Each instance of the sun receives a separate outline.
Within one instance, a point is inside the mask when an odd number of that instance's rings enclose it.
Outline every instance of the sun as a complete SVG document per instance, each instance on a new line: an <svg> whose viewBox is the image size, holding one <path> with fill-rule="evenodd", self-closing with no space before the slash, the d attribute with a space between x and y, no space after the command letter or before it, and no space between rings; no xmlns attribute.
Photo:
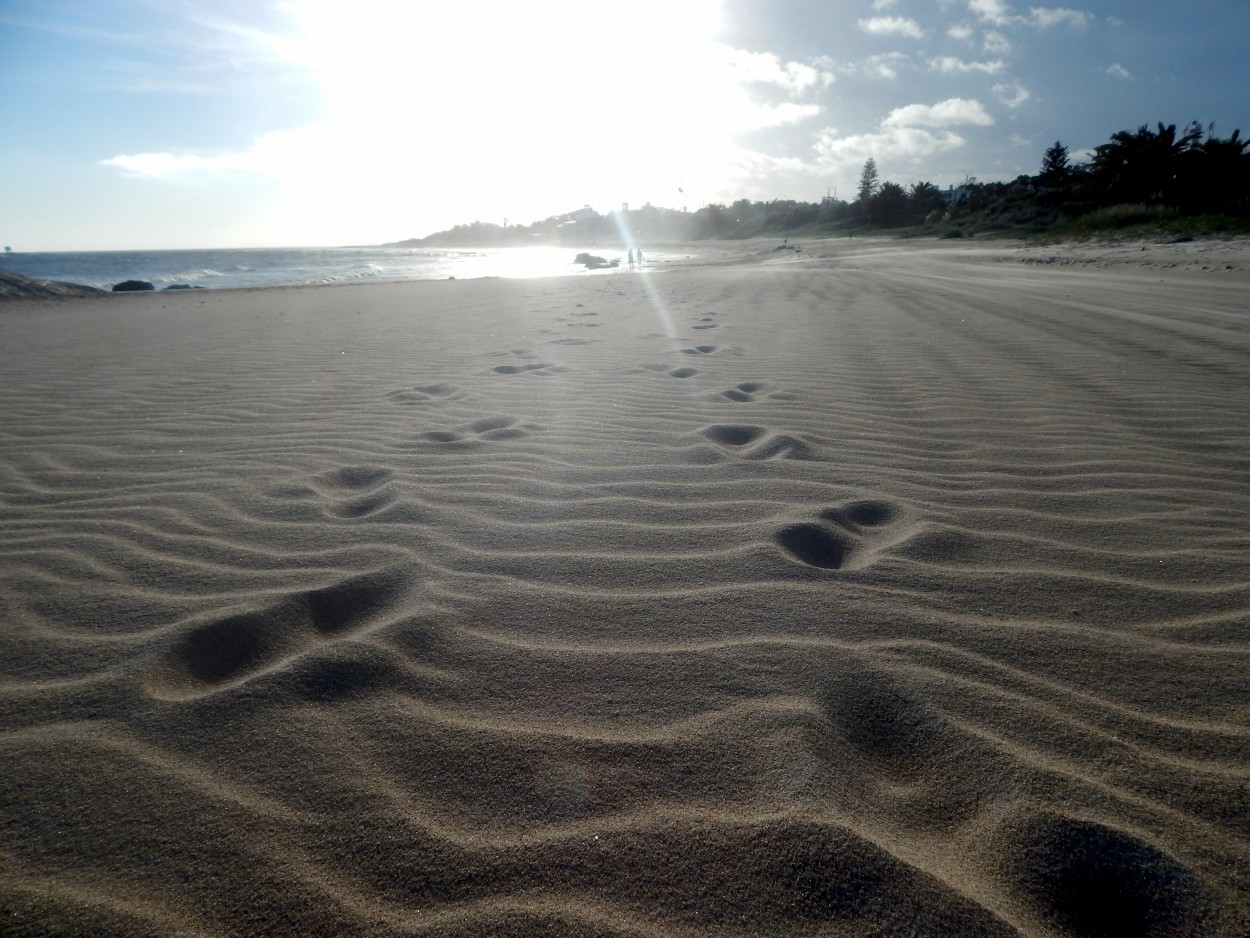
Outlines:
<svg viewBox="0 0 1250 938"><path fill-rule="evenodd" d="M473 212L489 205L493 215L529 220L589 203L605 209L622 202L677 204L693 181L721 171L735 132L743 121L743 98L732 85L725 48L716 42L721 20L721 0L638 0L629 4L470 0L436 5L368 0L347 5L335 0L290 0L282 6L292 25L287 55L313 76L323 120L293 140L275 139L272 160L285 163L281 171L300 192L358 193L355 203L327 198L322 206L342 205L349 211L430 210L437 206L463 205L458 221L474 221Z"/></svg>

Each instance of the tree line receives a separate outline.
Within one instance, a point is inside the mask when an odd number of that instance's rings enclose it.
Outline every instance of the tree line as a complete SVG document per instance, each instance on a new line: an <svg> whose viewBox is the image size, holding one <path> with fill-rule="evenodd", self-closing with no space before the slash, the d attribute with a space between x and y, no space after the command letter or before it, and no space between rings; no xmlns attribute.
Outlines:
<svg viewBox="0 0 1250 938"><path fill-rule="evenodd" d="M908 190L892 182L879 183L875 160L869 159L863 168L855 202L848 208L852 219L881 229L972 218L1046 227L1061 221L1114 210L1125 220L1170 215L1250 217L1250 140L1241 140L1239 129L1223 139L1215 135L1213 127L1193 122L1182 130L1159 123L1154 131L1144 124L1135 131L1122 130L1094 149L1087 163L1073 164L1069 149L1059 140L1045 150L1038 174L1020 176L1009 183L979 183L973 178L944 194L929 183L917 183Z"/></svg>

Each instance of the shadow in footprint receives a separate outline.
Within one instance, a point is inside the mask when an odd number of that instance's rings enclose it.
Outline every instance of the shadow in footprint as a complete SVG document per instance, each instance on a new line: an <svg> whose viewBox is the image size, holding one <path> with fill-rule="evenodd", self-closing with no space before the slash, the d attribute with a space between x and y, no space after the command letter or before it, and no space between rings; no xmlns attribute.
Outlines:
<svg viewBox="0 0 1250 938"><path fill-rule="evenodd" d="M395 503L397 496L391 491L384 489L339 504L329 511L336 516L350 519L367 517L383 510Z"/></svg>
<svg viewBox="0 0 1250 938"><path fill-rule="evenodd" d="M491 370L494 374L507 375L531 374L538 375L548 375L568 372L569 368L548 362L533 362L522 364L507 364L494 366Z"/></svg>
<svg viewBox="0 0 1250 938"><path fill-rule="evenodd" d="M719 392L719 396L738 403L747 403L765 399L783 401L795 400L796 396L789 392L774 390L772 386L764 382L756 381L744 381L731 388Z"/></svg>
<svg viewBox="0 0 1250 938"><path fill-rule="evenodd" d="M871 555L872 544L888 536L885 532L900 518L901 512L893 505L882 500L862 499L817 511L815 521L795 523L781 528L773 539L792 557L810 566L831 570L863 567Z"/></svg>
<svg viewBox="0 0 1250 938"><path fill-rule="evenodd" d="M861 527L877 527L888 523L896 519L898 515L897 509L886 502L877 500L861 500L839 507L825 509L819 513L822 518L839 523L849 523Z"/></svg>
<svg viewBox="0 0 1250 938"><path fill-rule="evenodd" d="M1173 936L1223 933L1212 929L1218 914L1214 901L1189 869L1157 848L1119 829L1054 813L1038 813L1014 825L1015 854L1007 862L1018 888L1030 897L1042 913L1068 934L1083 936Z"/></svg>
<svg viewBox="0 0 1250 938"><path fill-rule="evenodd" d="M324 481L332 485L348 489L361 489L375 487L391 478L392 472L387 468L368 466L352 466L330 471L320 476Z"/></svg>
<svg viewBox="0 0 1250 938"><path fill-rule="evenodd" d="M322 588L293 594L263 608L230 613L218 619L198 624L185 631L158 663L147 684L150 694L161 699L178 699L199 697L239 683L309 649L368 627L399 603L408 588L409 578L398 571L365 574Z"/></svg>
<svg viewBox="0 0 1250 938"><path fill-rule="evenodd" d="M437 383L396 390L386 394L387 398L399 403L411 405L428 404L457 396L459 389L453 385Z"/></svg>
<svg viewBox="0 0 1250 938"><path fill-rule="evenodd" d="M801 562L814 567L834 570L842 568L854 545L843 536L822 526L812 523L795 523L782 528L774 536L775 541L786 551Z"/></svg>
<svg viewBox="0 0 1250 938"><path fill-rule="evenodd" d="M531 424L518 424L515 418L508 416L493 416L479 419L454 430L427 431L420 435L421 440L446 446L466 447L486 441L500 441L514 439L525 436L537 427Z"/></svg>
<svg viewBox="0 0 1250 938"><path fill-rule="evenodd" d="M734 447L744 446L756 440L766 432L763 427L729 424L716 424L705 428L702 432L704 436L719 444Z"/></svg>
<svg viewBox="0 0 1250 938"><path fill-rule="evenodd" d="M963 748L959 735L942 716L901 686L886 672L872 666L857 655L849 655L833 666L818 699L819 705L840 736L852 745L866 761L881 774L897 779L922 778L941 768Z"/></svg>

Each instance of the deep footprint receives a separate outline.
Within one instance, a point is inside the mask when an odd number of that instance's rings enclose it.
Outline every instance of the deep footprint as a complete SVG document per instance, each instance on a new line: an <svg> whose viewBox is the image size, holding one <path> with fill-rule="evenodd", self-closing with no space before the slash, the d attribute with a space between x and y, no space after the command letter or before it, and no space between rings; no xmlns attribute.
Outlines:
<svg viewBox="0 0 1250 938"><path fill-rule="evenodd" d="M1008 862L1022 892L1028 894L1041 912L1068 934L1086 936L1120 935L1149 936L1216 934L1209 926L1218 915L1214 902L1190 870L1156 847L1123 831L1094 822L1045 812L1016 823L1016 854Z"/></svg>
<svg viewBox="0 0 1250 938"><path fill-rule="evenodd" d="M765 433L764 428L752 426L725 424L717 424L706 428L701 432L714 442L727 446L740 447L752 442Z"/></svg>
<svg viewBox="0 0 1250 938"><path fill-rule="evenodd" d="M315 590L294 594L263 608L239 612L196 626L184 633L163 657L148 684L149 693L161 699L197 698L240 682L327 642L361 630L399 602L407 587L409 577L397 571L364 574Z"/></svg>
<svg viewBox="0 0 1250 938"><path fill-rule="evenodd" d="M350 489L362 489L375 487L390 478L392 474L390 470L381 467L363 466L352 466L338 469L325 474L324 478L329 482L340 487Z"/></svg>
<svg viewBox="0 0 1250 938"><path fill-rule="evenodd" d="M829 508L820 513L821 517L837 523L844 523L848 521L860 527L877 527L895 520L898 514L897 509L886 502L874 500L860 500L838 508Z"/></svg>
<svg viewBox="0 0 1250 938"><path fill-rule="evenodd" d="M840 569L850 554L852 546L849 540L814 523L797 523L782 528L774 537L777 543L794 557L807 565L823 569Z"/></svg>
<svg viewBox="0 0 1250 938"><path fill-rule="evenodd" d="M451 397L457 393L459 389L452 385L438 383L401 389L391 392L385 395L390 399L403 404L427 404L434 403L442 399Z"/></svg>

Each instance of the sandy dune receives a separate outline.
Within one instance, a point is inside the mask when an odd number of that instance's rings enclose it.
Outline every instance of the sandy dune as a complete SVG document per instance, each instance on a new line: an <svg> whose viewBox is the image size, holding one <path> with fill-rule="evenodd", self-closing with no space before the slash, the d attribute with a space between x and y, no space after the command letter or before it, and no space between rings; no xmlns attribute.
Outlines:
<svg viewBox="0 0 1250 938"><path fill-rule="evenodd" d="M852 241L769 254L770 242L650 273L535 281L487 280L12 301L0 306L0 930L13 935L1245 935L1250 928L1250 278L1245 244L1026 248Z"/></svg>

